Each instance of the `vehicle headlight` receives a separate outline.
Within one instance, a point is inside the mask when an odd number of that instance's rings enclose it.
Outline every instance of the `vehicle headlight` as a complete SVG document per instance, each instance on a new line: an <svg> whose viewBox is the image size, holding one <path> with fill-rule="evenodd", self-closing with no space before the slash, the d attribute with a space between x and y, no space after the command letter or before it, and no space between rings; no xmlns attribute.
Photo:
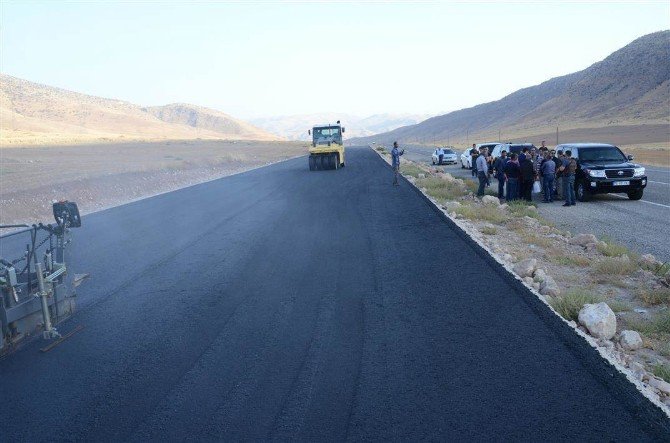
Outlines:
<svg viewBox="0 0 670 443"><path fill-rule="evenodd" d="M588 170L588 174L592 177L602 178L606 178L606 175L605 170Z"/></svg>
<svg viewBox="0 0 670 443"><path fill-rule="evenodd" d="M643 167L638 167L634 169L634 177L640 177L644 175L645 173L645 168Z"/></svg>

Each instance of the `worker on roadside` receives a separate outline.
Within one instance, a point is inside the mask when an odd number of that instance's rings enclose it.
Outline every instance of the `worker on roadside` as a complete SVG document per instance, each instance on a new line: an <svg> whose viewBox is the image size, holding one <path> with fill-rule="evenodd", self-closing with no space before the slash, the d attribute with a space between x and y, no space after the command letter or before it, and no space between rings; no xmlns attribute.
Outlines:
<svg viewBox="0 0 670 443"><path fill-rule="evenodd" d="M563 174L561 170L561 166L563 165L563 161L565 157L562 150L558 150L557 153L558 162L556 165L556 191L557 189L556 197L560 200L565 198L563 191Z"/></svg>
<svg viewBox="0 0 670 443"><path fill-rule="evenodd" d="M572 152L568 149L565 153L565 157L562 165L560 169L563 177L563 191L565 199L565 204L562 206L571 206L576 205L575 191L574 187L575 181L575 176L577 168L577 164L576 159L572 158Z"/></svg>
<svg viewBox="0 0 670 443"><path fill-rule="evenodd" d="M476 160L478 156L478 154L475 143L472 144L472 149L470 150L471 162L471 173L472 177L477 177L477 171Z"/></svg>
<svg viewBox="0 0 670 443"><path fill-rule="evenodd" d="M507 201L513 201L518 199L519 189L519 181L521 173L518 159L517 154L513 153L510 156L510 160L506 163L504 169L505 177L507 184Z"/></svg>
<svg viewBox="0 0 670 443"><path fill-rule="evenodd" d="M551 149L550 152L551 160L554 162L555 166L555 172L556 170L555 177L554 186L552 199L558 199L558 179L559 175L558 170L560 168L561 164L561 160L558 158L556 150Z"/></svg>
<svg viewBox="0 0 670 443"><path fill-rule="evenodd" d="M487 151L487 147L480 148L480 153L476 160L477 175L479 182L479 186L477 194L480 197L484 196L484 190L487 184L488 180L488 172Z"/></svg>
<svg viewBox="0 0 670 443"><path fill-rule="evenodd" d="M493 168L494 174L498 182L498 199L505 199L504 187L505 183L504 166L509 159L507 157L507 151L502 149L501 155L494 161Z"/></svg>
<svg viewBox="0 0 670 443"><path fill-rule="evenodd" d="M529 202L532 201L532 191L536 176L535 173L532 158L528 157L519 163L520 169L520 173L519 198L525 200Z"/></svg>
<svg viewBox="0 0 670 443"><path fill-rule="evenodd" d="M399 186L398 178L400 163L400 156L404 154L404 149L399 151L397 141L394 141L393 145L393 149L391 150L392 162L392 166L394 173L394 177L393 186Z"/></svg>
<svg viewBox="0 0 670 443"><path fill-rule="evenodd" d="M555 169L555 164L550 154L547 150L544 155L544 159L541 163L540 170L542 178L543 178L544 196L543 203L549 203L553 202L554 192L554 183L556 170Z"/></svg>

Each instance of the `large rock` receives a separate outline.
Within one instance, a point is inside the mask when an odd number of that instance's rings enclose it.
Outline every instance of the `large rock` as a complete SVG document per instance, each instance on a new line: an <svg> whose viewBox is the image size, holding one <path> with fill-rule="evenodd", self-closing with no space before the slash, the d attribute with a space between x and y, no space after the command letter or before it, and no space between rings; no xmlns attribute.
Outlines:
<svg viewBox="0 0 670 443"><path fill-rule="evenodd" d="M521 261L514 265L513 269L516 274L523 278L526 277L532 277L535 270L537 263L537 259L530 258Z"/></svg>
<svg viewBox="0 0 670 443"><path fill-rule="evenodd" d="M605 302L594 304L585 304L579 312L578 317L578 322L587 329L591 335L595 337L609 340L616 334L616 317L614 313Z"/></svg>
<svg viewBox="0 0 670 443"><path fill-rule="evenodd" d="M639 333L635 331L629 330L625 330L620 333L619 342L624 350L636 350L642 347L643 343L642 339Z"/></svg>
<svg viewBox="0 0 670 443"><path fill-rule="evenodd" d="M544 280L540 284L540 288L539 290L542 295L548 295L554 297L560 295L560 290L557 284L553 278L546 274Z"/></svg>
<svg viewBox="0 0 670 443"><path fill-rule="evenodd" d="M490 205L500 206L500 202L498 198L490 195L484 195L482 198L482 203Z"/></svg>
<svg viewBox="0 0 670 443"><path fill-rule="evenodd" d="M640 265L646 269L655 269L662 264L662 263L657 260L652 254L645 254L640 257L639 261Z"/></svg>
<svg viewBox="0 0 670 443"><path fill-rule="evenodd" d="M536 269L533 275L533 280L540 283L544 281L546 279L547 275L543 269Z"/></svg>
<svg viewBox="0 0 670 443"><path fill-rule="evenodd" d="M598 241L594 234L578 234L570 239L570 244L582 246L586 246L588 244L597 244Z"/></svg>

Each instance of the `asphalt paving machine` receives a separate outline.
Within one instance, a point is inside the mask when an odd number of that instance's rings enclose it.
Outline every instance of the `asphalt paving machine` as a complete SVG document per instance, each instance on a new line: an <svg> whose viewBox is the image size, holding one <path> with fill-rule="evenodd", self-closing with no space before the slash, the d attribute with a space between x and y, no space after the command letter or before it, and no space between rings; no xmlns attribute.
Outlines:
<svg viewBox="0 0 670 443"><path fill-rule="evenodd" d="M345 166L345 149L343 143L343 135L345 128L341 126L339 119L336 124L332 124L315 126L307 133L312 136L312 146L309 150L309 167L310 171L321 170L335 170Z"/></svg>
<svg viewBox="0 0 670 443"><path fill-rule="evenodd" d="M0 225L0 229L18 229L0 237L0 254L25 240L25 250L21 255L11 260L0 256L0 355L6 352L24 338L41 331L44 339L61 338L54 325L71 315L74 310L74 280L68 277L65 253L67 245L71 242L69 229L81 227L81 219L77 205L68 201L59 201L52 204L55 224L34 224Z"/></svg>

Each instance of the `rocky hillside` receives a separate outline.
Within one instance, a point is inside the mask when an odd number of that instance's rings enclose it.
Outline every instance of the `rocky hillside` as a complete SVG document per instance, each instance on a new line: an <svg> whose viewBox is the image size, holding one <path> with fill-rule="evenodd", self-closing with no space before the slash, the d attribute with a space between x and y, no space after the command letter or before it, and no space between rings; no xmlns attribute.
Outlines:
<svg viewBox="0 0 670 443"><path fill-rule="evenodd" d="M193 139L197 138L220 139L275 140L279 137L215 110L183 104L146 108L124 101L97 97L39 84L6 75L0 75L0 114L3 145L7 144L63 142L103 139Z"/></svg>
<svg viewBox="0 0 670 443"><path fill-rule="evenodd" d="M562 129L591 127L648 125L652 124L667 125L670 119L670 31L662 31L641 37L597 63L582 71L551 79L541 84L519 90L499 100L435 117L418 124L397 129L374 137L375 141L386 142L397 139L405 141L417 141L435 138L439 140L454 139L469 134L472 141L479 135L486 139L497 135L500 128L507 136L517 134L541 133L559 125ZM373 138L357 140L366 143ZM663 131L659 131L659 137L664 137Z"/></svg>

